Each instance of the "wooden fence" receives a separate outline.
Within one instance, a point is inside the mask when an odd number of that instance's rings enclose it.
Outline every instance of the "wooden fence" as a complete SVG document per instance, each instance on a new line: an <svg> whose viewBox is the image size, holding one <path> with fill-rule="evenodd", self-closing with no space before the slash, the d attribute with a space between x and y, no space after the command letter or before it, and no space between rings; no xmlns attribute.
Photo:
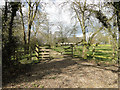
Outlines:
<svg viewBox="0 0 120 90"><path fill-rule="evenodd" d="M34 46L36 47L35 50L35 55L38 60L41 60L50 59L50 49L46 47L42 47L38 45Z"/></svg>
<svg viewBox="0 0 120 90"><path fill-rule="evenodd" d="M64 53L63 54L65 55L70 55L72 58L74 55L74 45L72 44L68 45L64 45L69 47L66 47L62 48L64 49ZM67 53L68 54L66 54L66 53Z"/></svg>
<svg viewBox="0 0 120 90"><path fill-rule="evenodd" d="M17 60L17 61L25 59L30 60L44 60L48 59L46 60L50 59L50 51L49 46L43 47L39 45L35 45L34 48L31 48L31 52L29 54L25 54L24 52L24 48L22 47L17 48L15 51L14 55L12 56L12 60Z"/></svg>

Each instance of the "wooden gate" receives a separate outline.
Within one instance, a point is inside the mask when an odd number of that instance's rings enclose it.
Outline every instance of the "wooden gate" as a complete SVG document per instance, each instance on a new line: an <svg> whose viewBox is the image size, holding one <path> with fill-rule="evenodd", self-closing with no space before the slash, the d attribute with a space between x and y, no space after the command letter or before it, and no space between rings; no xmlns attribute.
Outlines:
<svg viewBox="0 0 120 90"><path fill-rule="evenodd" d="M74 50L74 45L72 44L68 45L64 45L66 46L68 46L63 48L64 50L64 55L70 55L72 57L74 56L74 52L73 48Z"/></svg>
<svg viewBox="0 0 120 90"><path fill-rule="evenodd" d="M36 46L35 51L35 55L38 61L39 60L43 60L50 59L50 49L46 47L41 47L43 46L36 45L35 48Z"/></svg>

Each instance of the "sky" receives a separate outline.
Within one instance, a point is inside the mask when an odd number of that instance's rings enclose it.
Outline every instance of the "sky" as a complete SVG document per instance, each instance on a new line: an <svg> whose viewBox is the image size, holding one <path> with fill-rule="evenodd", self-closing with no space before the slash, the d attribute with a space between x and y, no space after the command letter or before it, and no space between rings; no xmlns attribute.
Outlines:
<svg viewBox="0 0 120 90"><path fill-rule="evenodd" d="M70 6L70 4L64 5L62 4L66 1L68 0L44 0L48 3L49 3L46 7L45 9L48 14L49 23L50 22L51 22L55 24L59 23L57 22L63 22L61 23L65 26L71 27L71 24L72 26L75 22L75 20L73 19L71 20L72 15L71 17ZM76 36L81 37L82 37L82 32L80 27L79 27L77 33L76 32ZM59 31L59 30L56 26L52 26L51 29L52 33L57 32L55 31ZM63 5L63 7L60 6ZM79 24L78 22L78 27L79 25ZM73 12L72 13L73 15Z"/></svg>
<svg viewBox="0 0 120 90"><path fill-rule="evenodd" d="M70 5L69 4L64 6L63 8L59 7L59 3L60 4L64 2L66 1L64 0L55 0L54 3L54 4L49 4L47 8L46 9L47 13L48 12L50 20L50 22L57 22L62 21L63 23L64 24L70 26L72 26L70 25L75 23L75 21L73 20L71 20L71 14L69 8L70 10ZM77 24L79 28L78 29L76 35L78 37L82 37L83 36L82 31L80 27L80 24L79 23ZM90 1L91 0L86 1L90 4L92 3L92 0ZM87 32L86 36L89 36L90 34L90 32ZM56 28L52 29L53 32L57 31L54 29ZM97 3L96 0L95 1L94 3ZM50 2L49 0L48 4ZM75 14L73 11L72 14L74 13ZM50 9L49 6L50 5Z"/></svg>
<svg viewBox="0 0 120 90"><path fill-rule="evenodd" d="M65 5L62 7L59 6L66 1L68 0L44 0L44 2L49 3L46 7L45 9L48 14L49 21L54 23L61 22L63 23L63 25L69 26L69 27L75 23L75 21L73 18L71 21L72 16L71 15L70 8L70 4ZM76 34L77 37L82 37L83 35L82 36L82 31L80 27L80 23L76 24L79 26L78 30ZM105 0L91 0L87 0L87 4L92 4L93 2L94 1L95 5L96 3L97 5L98 1L102 2ZM53 33L58 30L55 26L52 26L51 30ZM90 32L89 34L88 32L86 36L89 36ZM72 12L72 14L75 14L75 12ZM80 0L83 1L85 0ZM97 24L96 22L95 24Z"/></svg>
<svg viewBox="0 0 120 90"><path fill-rule="evenodd" d="M45 8L45 9L48 14L49 23L50 22L51 22L55 24L59 23L57 22L62 22L63 24L67 26L68 24L69 26L71 22L70 13L68 9L69 9L69 5L67 5L62 8L60 6L61 3L65 2L65 0L53 0L55 1L51 0L46 0L47 3L49 3ZM55 27L53 31L52 29L52 32L55 32Z"/></svg>
<svg viewBox="0 0 120 90"><path fill-rule="evenodd" d="M56 26L57 23L60 22L64 23L63 24L63 25L71 27L70 26L75 23L74 18L72 21L71 18L70 5L69 4L62 6L64 7L59 6L64 2L68 0L41 0L46 3L48 4L46 4L47 6L46 5L45 10L48 14L48 17L46 18L48 18L50 23L54 23L55 24L53 27L52 25L50 29L52 32L53 33L56 31L58 31L58 28ZM78 25L79 27L76 35L80 37L82 37L82 31L80 27L79 22ZM98 3L96 2L100 0L88 0L87 1L89 4L94 2L95 3L97 4ZM1 1L0 5L4 5L4 0L1 0ZM23 11L27 11L27 9L29 8L25 7L24 6ZM87 37L89 34L90 33L87 33ZM99 1L103 2L103 0L101 0ZM82 1L84 0L80 0ZM73 12L72 14L74 14Z"/></svg>
<svg viewBox="0 0 120 90"><path fill-rule="evenodd" d="M4 0L0 0L0 9L5 3L5 1Z"/></svg>

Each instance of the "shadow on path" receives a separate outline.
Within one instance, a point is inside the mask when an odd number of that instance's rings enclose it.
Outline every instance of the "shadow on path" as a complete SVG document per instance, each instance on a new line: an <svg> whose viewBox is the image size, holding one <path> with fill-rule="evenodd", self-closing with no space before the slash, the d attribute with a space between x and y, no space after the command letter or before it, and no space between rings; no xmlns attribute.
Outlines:
<svg viewBox="0 0 120 90"><path fill-rule="evenodd" d="M53 60L49 62L43 63L39 63L35 65L29 65L26 70L27 71L21 74L19 74L15 77L10 79L13 79L11 80L8 78L9 79L7 80L11 82L6 82L7 83L3 84L3 86L7 85L9 83L14 83L29 82L33 82L31 81L42 79L44 76L52 74L58 74L62 73L61 69L64 68L69 67L67 66L71 66L77 64L76 62L68 58L64 58L66 59L62 59L58 61L54 60L56 61Z"/></svg>
<svg viewBox="0 0 120 90"><path fill-rule="evenodd" d="M83 64L80 62L85 62L89 63L89 62L81 60L77 60L77 61L72 59L72 58L69 57L67 58L68 57L61 59L54 59L48 62L40 63L39 63L35 65L29 65L29 66L26 70L26 71L23 75L19 74L18 74L16 78L12 79L11 82L6 83L6 85L9 83L16 83L31 82L36 80L40 80L44 78L42 77L52 74L56 75L62 73L62 69L67 67L70 66L75 65L75 64L81 67L78 69L82 68L87 67L92 67L106 70L111 71L114 73L116 73L119 71L111 69L107 69L107 68L95 65Z"/></svg>

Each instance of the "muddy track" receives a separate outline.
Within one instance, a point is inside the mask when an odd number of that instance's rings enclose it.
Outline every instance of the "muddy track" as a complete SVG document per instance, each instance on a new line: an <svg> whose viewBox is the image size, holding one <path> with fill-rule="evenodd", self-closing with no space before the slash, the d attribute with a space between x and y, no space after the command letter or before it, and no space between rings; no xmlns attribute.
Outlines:
<svg viewBox="0 0 120 90"><path fill-rule="evenodd" d="M81 60L77 58L65 57L59 53L55 51L51 51L51 55L55 58L49 61L45 62L44 62L34 65L31 66L31 72L25 73L27 74L23 75L18 76L14 81L3 87L10 88L117 88L118 86L117 79L118 81L117 67L113 66L108 67L98 66L95 64L85 61Z"/></svg>

